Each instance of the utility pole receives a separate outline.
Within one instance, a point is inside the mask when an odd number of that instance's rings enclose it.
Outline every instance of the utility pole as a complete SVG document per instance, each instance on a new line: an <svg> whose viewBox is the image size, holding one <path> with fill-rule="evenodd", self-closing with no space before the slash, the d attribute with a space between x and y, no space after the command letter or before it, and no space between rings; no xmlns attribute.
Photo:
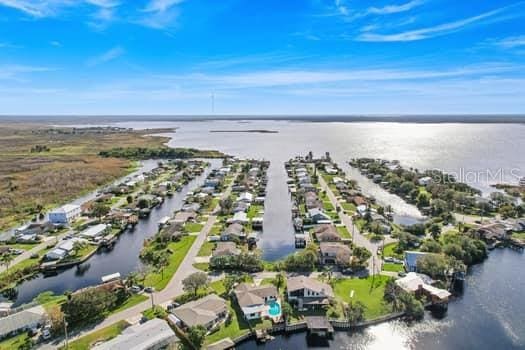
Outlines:
<svg viewBox="0 0 525 350"><path fill-rule="evenodd" d="M68 348L68 335L67 328L68 324L66 320L65 315L64 316L64 324L65 340L65 349L67 350Z"/></svg>
<svg viewBox="0 0 525 350"><path fill-rule="evenodd" d="M149 295L151 295L151 301L152 309L154 309L154 299L153 292Z"/></svg>

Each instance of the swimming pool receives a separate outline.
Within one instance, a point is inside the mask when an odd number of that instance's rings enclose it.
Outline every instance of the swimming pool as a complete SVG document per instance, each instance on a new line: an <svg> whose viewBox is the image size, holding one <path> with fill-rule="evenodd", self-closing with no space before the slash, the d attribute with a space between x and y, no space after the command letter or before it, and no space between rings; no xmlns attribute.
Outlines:
<svg viewBox="0 0 525 350"><path fill-rule="evenodd" d="M268 309L268 315L271 317L277 317L281 316L281 308L280 304L276 301L270 301L268 304L269 308Z"/></svg>

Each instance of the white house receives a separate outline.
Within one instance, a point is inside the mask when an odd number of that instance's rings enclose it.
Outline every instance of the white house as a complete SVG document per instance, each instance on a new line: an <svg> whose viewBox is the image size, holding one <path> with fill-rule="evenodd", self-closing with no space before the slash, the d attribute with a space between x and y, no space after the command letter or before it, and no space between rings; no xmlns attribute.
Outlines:
<svg viewBox="0 0 525 350"><path fill-rule="evenodd" d="M50 223L56 224L69 224L78 218L81 214L81 207L77 205L71 204L67 204L48 213Z"/></svg>
<svg viewBox="0 0 525 350"><path fill-rule="evenodd" d="M275 286L271 285L252 286L242 282L240 285L236 287L234 291L236 299L244 314L245 318L249 320L253 319L257 319L270 316L268 312L269 308L269 303L273 301L277 301L279 294Z"/></svg>
<svg viewBox="0 0 525 350"><path fill-rule="evenodd" d="M315 223L330 222L331 220L330 216L318 208L308 209L308 214L312 221Z"/></svg>
<svg viewBox="0 0 525 350"><path fill-rule="evenodd" d="M232 218L228 220L228 223L239 223L243 224L248 222L247 213L245 212L236 212Z"/></svg>
<svg viewBox="0 0 525 350"><path fill-rule="evenodd" d="M74 244L77 241L84 241L84 240L77 238L72 238L72 239L64 241L58 244L54 249L50 251L46 254L46 258L50 260L59 260L69 255L69 253L73 250Z"/></svg>
<svg viewBox="0 0 525 350"><path fill-rule="evenodd" d="M253 201L254 197L255 196L251 193L247 192L244 192L239 195L238 201L246 202L247 203L251 203Z"/></svg>
<svg viewBox="0 0 525 350"><path fill-rule="evenodd" d="M103 235L109 229L109 225L103 224L99 224L90 227L79 234L82 238L94 240L99 237Z"/></svg>

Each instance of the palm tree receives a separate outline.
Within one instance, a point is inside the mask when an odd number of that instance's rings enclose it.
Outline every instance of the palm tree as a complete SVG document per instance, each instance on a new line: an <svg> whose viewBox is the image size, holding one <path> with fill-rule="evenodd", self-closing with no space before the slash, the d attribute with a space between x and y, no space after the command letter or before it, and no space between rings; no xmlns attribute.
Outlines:
<svg viewBox="0 0 525 350"><path fill-rule="evenodd" d="M14 256L8 253L1 255L1 261L2 265L6 266L6 270L7 272L11 263L14 258Z"/></svg>

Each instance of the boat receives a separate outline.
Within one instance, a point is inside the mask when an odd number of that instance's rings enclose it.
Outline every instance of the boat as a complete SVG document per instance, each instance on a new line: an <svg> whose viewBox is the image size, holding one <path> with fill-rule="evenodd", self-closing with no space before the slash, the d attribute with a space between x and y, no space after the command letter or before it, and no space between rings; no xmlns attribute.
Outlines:
<svg viewBox="0 0 525 350"><path fill-rule="evenodd" d="M522 177L519 181L519 186L524 187L525 187L525 177Z"/></svg>

